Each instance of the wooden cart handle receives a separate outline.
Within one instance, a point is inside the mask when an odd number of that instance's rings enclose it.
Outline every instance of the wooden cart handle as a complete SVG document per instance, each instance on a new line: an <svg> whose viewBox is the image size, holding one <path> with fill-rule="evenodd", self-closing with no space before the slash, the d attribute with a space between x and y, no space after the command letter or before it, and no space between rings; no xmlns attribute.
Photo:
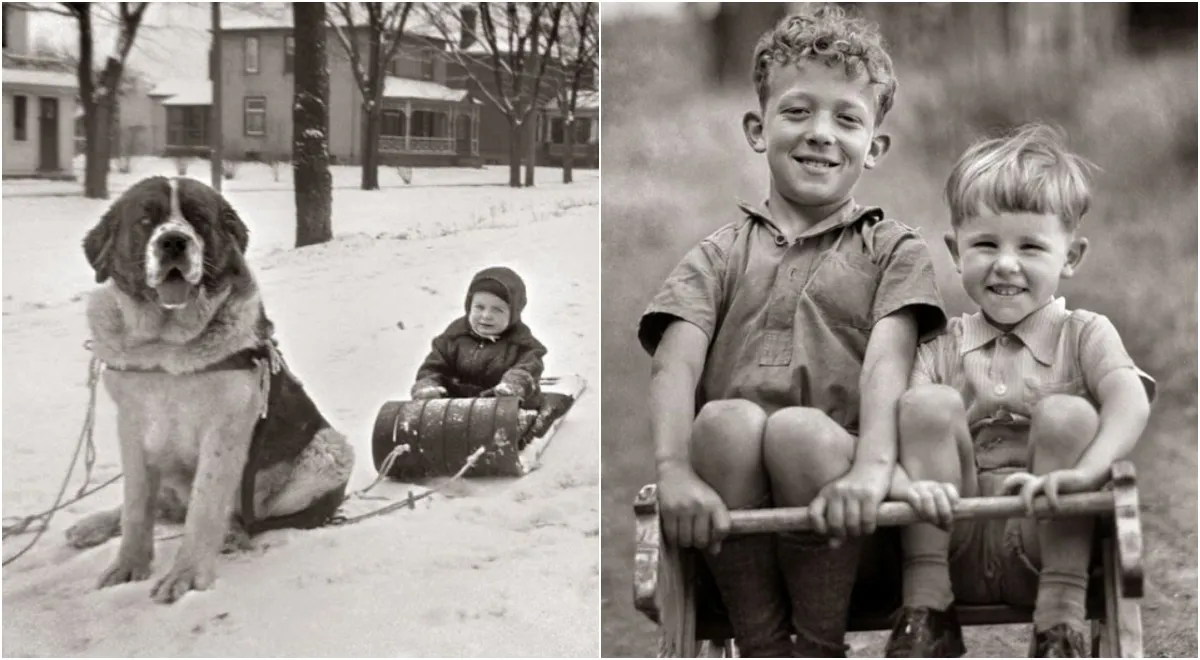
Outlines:
<svg viewBox="0 0 1200 660"><path fill-rule="evenodd" d="M791 507L730 512L731 522L731 534L745 534L812 531L806 507ZM1059 510L1052 511L1048 501L1043 495L1034 499L1034 517L1043 518L1070 516L1085 516L1111 513L1114 509L1114 497L1112 491L1100 491L1059 496ZM954 520L965 520L1022 517L1028 517L1023 501L1017 496L964 498L953 506ZM882 502L878 510L877 526L904 526L921 521L914 510L907 502Z"/></svg>

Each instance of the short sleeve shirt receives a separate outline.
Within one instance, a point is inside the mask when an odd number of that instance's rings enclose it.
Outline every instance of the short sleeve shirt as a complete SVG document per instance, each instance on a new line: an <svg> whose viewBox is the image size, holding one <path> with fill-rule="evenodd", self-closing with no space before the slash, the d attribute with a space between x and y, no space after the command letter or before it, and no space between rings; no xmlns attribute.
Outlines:
<svg viewBox="0 0 1200 660"><path fill-rule="evenodd" d="M861 208L850 202L844 209L789 242L764 209L741 204L742 218L717 230L692 249L674 269L641 318L638 334L643 347L653 355L668 325L679 319L698 326L709 337L709 350L697 394L697 409L708 401L741 398L757 403L769 413L784 407L802 405L819 408L845 428L856 433L859 419L859 380L868 337L875 322L902 309L912 309L922 335L944 328L945 316L927 245L916 231L884 216L879 208Z"/></svg>
<svg viewBox="0 0 1200 660"><path fill-rule="evenodd" d="M969 314L950 320L946 332L919 347L910 385L941 384L951 386L962 395L966 408L968 425L976 442L977 462L981 468L997 468L1005 465L988 465L988 457L979 455L983 448L980 432L992 426L1022 427L1027 429L1033 409L1041 399L1054 394L1067 394L1082 397L1098 408L1097 394L1101 380L1117 369L1133 369L1140 376L1149 398L1153 401L1156 387L1154 379L1137 367L1127 352L1114 326L1105 316L1083 310L1068 310L1064 298L1057 298L1028 316L1008 332L996 328L980 313Z"/></svg>

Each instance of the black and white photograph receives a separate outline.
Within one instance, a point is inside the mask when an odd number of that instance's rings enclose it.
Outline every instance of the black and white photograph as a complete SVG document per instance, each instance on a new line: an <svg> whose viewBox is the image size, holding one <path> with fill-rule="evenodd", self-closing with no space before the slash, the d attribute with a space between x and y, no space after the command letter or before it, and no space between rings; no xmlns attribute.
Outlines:
<svg viewBox="0 0 1200 660"><path fill-rule="evenodd" d="M601 22L602 192L602 656L617 657L1194 657L1197 652L1197 93L1197 15L1194 3L720 3L605 4Z"/></svg>
<svg viewBox="0 0 1200 660"><path fill-rule="evenodd" d="M597 657L600 619L600 312L599 5L594 3L225 3L3 3L3 656L10 657Z"/></svg>

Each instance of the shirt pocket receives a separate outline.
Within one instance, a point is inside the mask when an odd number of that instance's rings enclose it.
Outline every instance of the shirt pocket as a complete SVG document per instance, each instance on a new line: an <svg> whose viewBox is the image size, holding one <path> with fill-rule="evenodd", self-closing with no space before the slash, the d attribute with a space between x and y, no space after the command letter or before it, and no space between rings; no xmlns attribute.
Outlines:
<svg viewBox="0 0 1200 660"><path fill-rule="evenodd" d="M816 305L825 322L830 325L848 327L864 331L870 331L874 299L881 271L868 257L857 254L830 253L820 264L805 288L804 292Z"/></svg>
<svg viewBox="0 0 1200 660"><path fill-rule="evenodd" d="M1025 377L1025 383L1026 389L1029 395L1031 407L1044 398L1054 395L1070 395L1087 397L1086 386L1082 376L1059 376L1043 380L1031 377Z"/></svg>

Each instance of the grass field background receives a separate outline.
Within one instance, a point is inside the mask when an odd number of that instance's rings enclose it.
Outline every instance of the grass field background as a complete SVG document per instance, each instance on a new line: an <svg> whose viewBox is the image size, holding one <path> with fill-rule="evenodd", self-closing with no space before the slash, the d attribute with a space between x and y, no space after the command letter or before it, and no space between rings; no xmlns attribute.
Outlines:
<svg viewBox="0 0 1200 660"><path fill-rule="evenodd" d="M940 239L949 224L940 189L955 158L975 137L1033 119L1057 123L1069 132L1071 146L1098 165L1094 204L1082 227L1092 246L1082 273L1059 289L1071 306L1103 313L1114 322L1136 362L1159 380L1159 395L1149 429L1134 457L1140 469L1147 558L1147 594L1144 604L1147 656L1196 657L1196 444L1197 340L1196 51L1189 50L1145 60L1119 62L1091 72L1017 70L997 64L994 71L909 70L897 62L900 84L895 108L883 128L893 136L893 149L879 168L865 176L855 196L862 202L882 206L889 215L921 229L935 257L940 284L951 315L971 310ZM650 364L635 338L636 320L667 273L697 240L736 217L735 198L759 201L766 195L766 163L746 146L739 119L755 100L749 89L717 90L699 76L702 40L692 23L641 18L603 24L603 175L602 179L603 357L603 656L653 655L654 627L631 607L633 524L630 504L638 487L655 479L646 408ZM968 631L971 656L1025 655L1026 636L1001 628ZM876 655L883 649L878 635L853 645Z"/></svg>

